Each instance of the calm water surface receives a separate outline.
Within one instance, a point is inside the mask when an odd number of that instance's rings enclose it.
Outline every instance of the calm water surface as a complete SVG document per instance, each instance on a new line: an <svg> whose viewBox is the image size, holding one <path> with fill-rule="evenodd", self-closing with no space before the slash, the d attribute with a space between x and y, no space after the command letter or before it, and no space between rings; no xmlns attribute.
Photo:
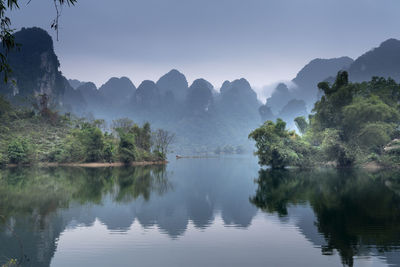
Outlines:
<svg viewBox="0 0 400 267"><path fill-rule="evenodd" d="M400 174L393 172L368 173L363 171L314 170L305 172L261 170L255 158L195 159L174 160L166 167L105 168L97 169L69 168L19 169L0 171L0 265L13 257L21 261L24 266L245 266L400 266Z"/></svg>

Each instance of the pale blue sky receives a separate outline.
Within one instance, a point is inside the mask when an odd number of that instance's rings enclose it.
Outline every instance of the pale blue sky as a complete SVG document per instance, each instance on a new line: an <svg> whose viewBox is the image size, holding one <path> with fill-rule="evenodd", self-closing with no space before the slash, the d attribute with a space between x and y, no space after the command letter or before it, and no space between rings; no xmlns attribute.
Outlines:
<svg viewBox="0 0 400 267"><path fill-rule="evenodd" d="M396 0L140 0L78 0L78 4L71 8L64 8L61 20L60 41L55 44L56 51L60 59L62 72L68 77L94 82L99 86L112 76L128 76L136 85L145 79L155 80L172 68L176 68L183 72L190 81L199 77L203 77L219 87L224 80L246 77L256 88L280 80L287 80L293 78L299 69L315 57L328 58L346 55L354 58L389 38L400 38L400 1ZM50 32L50 25L55 13L51 0L32 0L28 6L24 3L19 10L12 13L13 25L16 29L25 26L41 26Z"/></svg>

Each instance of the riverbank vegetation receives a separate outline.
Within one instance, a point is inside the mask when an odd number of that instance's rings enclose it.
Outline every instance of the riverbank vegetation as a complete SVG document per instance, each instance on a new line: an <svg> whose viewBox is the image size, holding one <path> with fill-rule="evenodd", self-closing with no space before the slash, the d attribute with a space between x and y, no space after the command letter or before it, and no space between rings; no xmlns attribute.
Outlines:
<svg viewBox="0 0 400 267"><path fill-rule="evenodd" d="M104 120L88 120L74 117L68 113L61 115L48 108L48 99L46 95L42 95L34 108L14 107L7 101L0 96L0 165L13 164L33 164L43 162L61 163L122 162L126 164L137 161L165 161L169 146L174 141L174 135L161 129L152 132L150 124L146 123L140 126L128 119L115 120L111 126L107 127Z"/></svg>
<svg viewBox="0 0 400 267"><path fill-rule="evenodd" d="M370 162L376 162L383 166L389 167L398 166L400 162L400 86L394 80L374 77L371 81L360 83L350 83L348 79L348 73L344 71L338 73L335 83L331 86L326 82L322 82L317 85L324 94L315 104L313 111L308 120L303 117L296 118L295 122L300 134L286 129L286 123L280 119L275 122L267 121L262 126L250 133L249 138L256 140L257 154L261 165L268 165L275 169L280 169L287 166L308 167L319 165L335 165L339 167L349 167Z"/></svg>

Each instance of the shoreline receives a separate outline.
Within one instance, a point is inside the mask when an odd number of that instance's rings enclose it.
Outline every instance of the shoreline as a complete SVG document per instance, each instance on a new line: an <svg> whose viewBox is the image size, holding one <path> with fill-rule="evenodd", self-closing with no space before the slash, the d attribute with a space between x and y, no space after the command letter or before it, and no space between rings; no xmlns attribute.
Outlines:
<svg viewBox="0 0 400 267"><path fill-rule="evenodd" d="M8 164L4 167L12 168L19 167L36 167L34 166L41 167L80 167L91 168L112 167L137 166L142 166L161 165L165 165L169 162L167 161L140 161L136 162L131 162L130 164L126 164L122 162L104 163L104 162L82 163L60 163L46 162L42 162L35 164L20 165L16 164Z"/></svg>
<svg viewBox="0 0 400 267"><path fill-rule="evenodd" d="M131 162L130 164L126 164L122 162L113 162L111 163L101 162L81 163L83 162L68 163L46 162L41 162L30 164L9 164L3 165L3 168L31 167L73 167L94 168L113 167L136 166L150 166L165 165L169 163L169 161L165 160L163 161L143 161ZM348 168L360 168L372 172L381 170L386 169L398 169L400 166L389 166L381 164L375 161L369 161L371 162L362 163L358 165L350 167ZM338 169L343 169L336 166L331 162L307 168L303 168L305 169L331 168ZM190 156L183 156L181 157L177 157L177 159L188 159L211 158L220 158L218 157L212 157ZM290 169L299 167L292 167L288 166L289 170ZM0 169L2 168L0 165Z"/></svg>

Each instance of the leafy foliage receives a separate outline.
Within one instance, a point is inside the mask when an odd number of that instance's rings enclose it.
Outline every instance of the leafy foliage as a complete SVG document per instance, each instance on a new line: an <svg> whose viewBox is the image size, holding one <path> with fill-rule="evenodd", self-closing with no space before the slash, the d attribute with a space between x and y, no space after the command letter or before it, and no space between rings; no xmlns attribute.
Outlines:
<svg viewBox="0 0 400 267"><path fill-rule="evenodd" d="M262 165L269 165L273 168L282 168L286 166L296 166L304 164L304 159L308 158L309 163L316 161L320 163L326 163L331 162L340 167L346 167L369 160L375 160L381 157L386 157L389 152L385 151L385 146L394 139L400 137L400 111L399 107L400 99L400 86L391 79L387 79L374 77L370 82L356 83L350 83L347 72L341 70L332 86L327 82L322 82L317 85L324 94L315 104L312 114L308 123L304 117L295 118L295 122L300 132L303 136L299 137L284 130L283 122L279 119L276 124L269 121L249 135L256 141L258 156ZM299 149L304 149L302 153L297 153ZM392 153L391 162L395 158ZM304 156L300 162L300 155Z"/></svg>
<svg viewBox="0 0 400 267"><path fill-rule="evenodd" d="M281 169L287 166L293 166L308 167L310 162L307 160L311 153L311 147L306 143L301 141L300 137L293 131L289 132L286 128L286 124L282 119L277 119L276 123L269 121L265 122L264 125L250 133L249 138L253 138L256 143L257 150L256 154L259 158L259 163L262 165L268 165L275 169Z"/></svg>
<svg viewBox="0 0 400 267"><path fill-rule="evenodd" d="M120 131L119 136L120 136L120 140L118 150L120 160L126 164L127 164L133 161L137 158L137 154L135 144L135 137L133 133Z"/></svg>
<svg viewBox="0 0 400 267"><path fill-rule="evenodd" d="M152 136L157 134L151 132L151 125L147 122L141 127L125 119L118 120L112 125L120 128L114 128L112 133L107 132L104 120L98 120L88 121L84 119L72 118L69 114L61 115L47 107L46 100L35 110L15 108L2 98L0 98L0 115L2 119L0 123L0 166L8 163L15 164L28 164L38 162L76 163L83 162L110 162L121 161L129 164L133 161L150 161L165 160L169 143L164 143L156 150L152 152ZM48 99L44 95L42 99ZM170 133L165 137L170 137Z"/></svg>
<svg viewBox="0 0 400 267"><path fill-rule="evenodd" d="M86 156L85 161L92 162L101 161L103 158L104 142L104 138L102 133L100 129L91 125L87 123L85 123L82 127L78 134L78 138L79 140L85 148Z"/></svg>
<svg viewBox="0 0 400 267"><path fill-rule="evenodd" d="M300 133L302 134L306 133L307 129L308 129L309 125L304 116L299 117L295 118L295 120L294 120L296 125L299 130Z"/></svg>
<svg viewBox="0 0 400 267"><path fill-rule="evenodd" d="M8 146L7 151L7 155L10 163L17 164L29 163L29 157L32 149L27 139L23 138L17 138L12 140Z"/></svg>
<svg viewBox="0 0 400 267"><path fill-rule="evenodd" d="M384 146L398 134L397 126L400 124L400 114L397 102L392 100L400 93L400 86L395 84L392 80L373 78L371 82L357 83L349 83L347 72L339 72L335 82L331 87L326 83L320 83L319 88L326 94L315 105L314 110L314 114L311 118L311 126L306 136L310 142L317 145L321 145L327 160L335 161L341 167L354 165L355 163L363 160L368 154L373 153L382 154Z"/></svg>

